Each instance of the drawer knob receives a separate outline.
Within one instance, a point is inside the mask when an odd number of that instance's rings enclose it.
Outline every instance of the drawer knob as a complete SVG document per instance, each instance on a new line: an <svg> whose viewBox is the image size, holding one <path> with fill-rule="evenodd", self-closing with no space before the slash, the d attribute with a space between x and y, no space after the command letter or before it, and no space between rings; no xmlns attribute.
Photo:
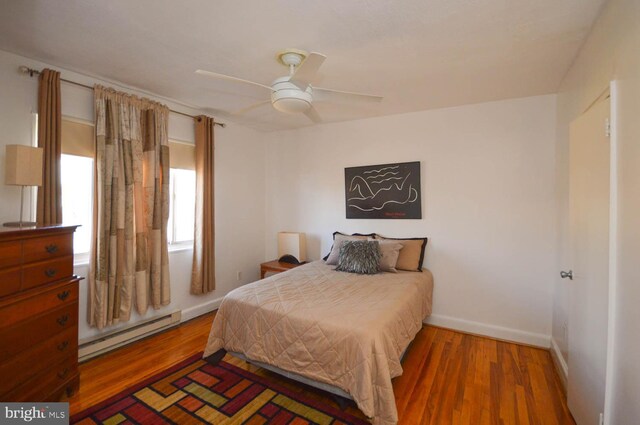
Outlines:
<svg viewBox="0 0 640 425"><path fill-rule="evenodd" d="M61 326L65 326L69 318L69 315L66 315L62 316L57 319L57 323Z"/></svg>
<svg viewBox="0 0 640 425"><path fill-rule="evenodd" d="M64 379L68 374L69 373L69 369L68 368L62 369L64 370L58 372L57 375L60 379Z"/></svg>
<svg viewBox="0 0 640 425"><path fill-rule="evenodd" d="M45 250L50 254L53 254L57 252L58 250L58 246L55 244L50 244L45 246Z"/></svg>
<svg viewBox="0 0 640 425"><path fill-rule="evenodd" d="M44 273L45 273L46 276L50 278L55 276L58 270L49 268L50 269L46 269Z"/></svg>
<svg viewBox="0 0 640 425"><path fill-rule="evenodd" d="M60 351L64 351L68 346L69 345L68 341L63 341L57 345L57 349Z"/></svg>
<svg viewBox="0 0 640 425"><path fill-rule="evenodd" d="M70 291L66 290L62 292L57 294L57 297L62 301L64 301L70 295Z"/></svg>

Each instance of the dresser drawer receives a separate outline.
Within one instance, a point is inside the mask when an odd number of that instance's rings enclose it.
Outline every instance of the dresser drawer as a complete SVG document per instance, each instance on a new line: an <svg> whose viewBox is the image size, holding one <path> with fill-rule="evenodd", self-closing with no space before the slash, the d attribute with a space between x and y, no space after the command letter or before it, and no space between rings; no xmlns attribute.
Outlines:
<svg viewBox="0 0 640 425"><path fill-rule="evenodd" d="M34 262L51 258L73 255L73 234L61 234L57 235L30 239L25 239L23 243L23 259L24 263Z"/></svg>
<svg viewBox="0 0 640 425"><path fill-rule="evenodd" d="M10 357L19 353L45 340L66 330L71 329L77 332L78 310L78 303L74 302L55 310L50 311L36 318L18 323L14 326L6 328L0 331L0 363L5 361Z"/></svg>
<svg viewBox="0 0 640 425"><path fill-rule="evenodd" d="M78 288L75 280L69 283L58 285L31 297L23 297L15 302L3 302L0 308L0 333L4 328L13 327L15 323L28 320L46 311L62 307L76 302L78 298ZM0 345L2 345L2 340L0 340Z"/></svg>
<svg viewBox="0 0 640 425"><path fill-rule="evenodd" d="M11 268L5 269L0 269L0 298L4 296L12 294L19 291L21 287L21 269L18 267Z"/></svg>
<svg viewBox="0 0 640 425"><path fill-rule="evenodd" d="M62 332L40 343L34 345L22 352L20 354L0 363L0 394L6 393L18 385L50 368L51 364L57 363L69 357L77 357L77 353L78 341L76 329L71 327Z"/></svg>
<svg viewBox="0 0 640 425"><path fill-rule="evenodd" d="M25 265L23 271L23 277L22 288L23 290L48 283L71 277L73 273L73 256L67 256L59 258L41 262Z"/></svg>
<svg viewBox="0 0 640 425"><path fill-rule="evenodd" d="M34 376L30 379L19 383L18 386L9 391L0 395L0 399L4 402L35 402L56 401L57 396L55 393L60 387L78 379L78 365L77 356L69 356L56 364L49 363L49 367L44 371ZM41 360L46 362L46 359Z"/></svg>
<svg viewBox="0 0 640 425"><path fill-rule="evenodd" d="M22 241L10 241L6 242L0 242L0 268L8 267L12 266L19 265L22 259Z"/></svg>

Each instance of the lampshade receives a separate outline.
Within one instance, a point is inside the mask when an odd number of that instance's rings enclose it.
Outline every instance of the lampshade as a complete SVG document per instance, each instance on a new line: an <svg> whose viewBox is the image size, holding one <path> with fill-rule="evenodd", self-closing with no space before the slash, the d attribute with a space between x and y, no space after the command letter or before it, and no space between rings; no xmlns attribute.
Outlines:
<svg viewBox="0 0 640 425"><path fill-rule="evenodd" d="M306 261L306 238L304 233L290 232L278 232L278 258L288 254L294 256L301 262Z"/></svg>
<svg viewBox="0 0 640 425"><path fill-rule="evenodd" d="M7 145L5 153L5 185L32 186L41 186L43 178L43 149L24 145Z"/></svg>

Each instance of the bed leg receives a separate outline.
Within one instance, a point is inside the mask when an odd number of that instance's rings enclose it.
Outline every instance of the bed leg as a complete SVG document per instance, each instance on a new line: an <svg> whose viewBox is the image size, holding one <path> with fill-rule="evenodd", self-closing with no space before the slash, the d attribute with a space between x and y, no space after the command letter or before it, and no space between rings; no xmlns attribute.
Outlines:
<svg viewBox="0 0 640 425"><path fill-rule="evenodd" d="M350 402L351 401L343 397L333 394L331 394L332 399L334 400L340 409L340 410L344 411L349 406Z"/></svg>
<svg viewBox="0 0 640 425"><path fill-rule="evenodd" d="M225 349L220 349L214 353L204 359L206 361L210 364L214 366L215 366L223 359L226 354L227 353Z"/></svg>

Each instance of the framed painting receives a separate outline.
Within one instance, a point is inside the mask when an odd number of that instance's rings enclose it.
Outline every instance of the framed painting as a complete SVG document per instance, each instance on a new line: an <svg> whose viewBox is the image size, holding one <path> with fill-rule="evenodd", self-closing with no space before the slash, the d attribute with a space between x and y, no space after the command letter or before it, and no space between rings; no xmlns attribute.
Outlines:
<svg viewBox="0 0 640 425"><path fill-rule="evenodd" d="M385 164L345 168L345 187L346 219L422 219L422 213L421 208L420 161L412 162Z"/></svg>

